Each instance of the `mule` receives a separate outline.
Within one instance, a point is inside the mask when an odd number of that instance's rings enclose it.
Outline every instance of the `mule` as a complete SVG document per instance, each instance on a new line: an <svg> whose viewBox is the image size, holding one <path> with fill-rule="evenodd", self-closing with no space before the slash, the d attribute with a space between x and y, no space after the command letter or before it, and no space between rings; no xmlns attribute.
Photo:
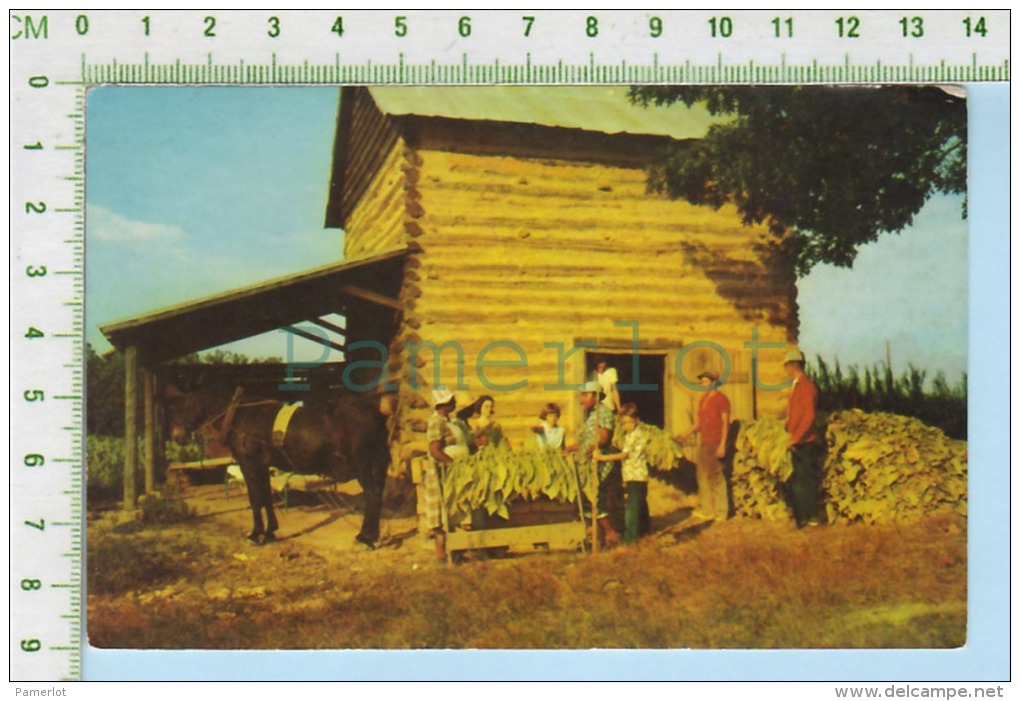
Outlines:
<svg viewBox="0 0 1020 701"><path fill-rule="evenodd" d="M294 472L329 476L339 483L357 479L363 489L364 509L362 524L356 539L371 549L379 539L383 491L389 461L387 417L380 412L378 401L366 396L350 395L328 402L321 401L296 408L282 437L274 441L274 423L285 404L278 400L243 397L237 392L233 400L226 400L224 393L208 389L199 389L169 397L166 401L173 439L181 443L197 433L208 437L214 431L239 464L245 480L253 523L248 539L259 544L272 541L279 526L273 505L269 466Z"/></svg>

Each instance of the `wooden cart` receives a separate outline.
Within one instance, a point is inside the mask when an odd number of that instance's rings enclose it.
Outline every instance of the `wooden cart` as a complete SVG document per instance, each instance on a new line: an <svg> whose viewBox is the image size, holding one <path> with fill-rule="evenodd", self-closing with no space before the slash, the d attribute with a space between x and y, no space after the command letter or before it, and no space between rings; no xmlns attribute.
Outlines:
<svg viewBox="0 0 1020 701"><path fill-rule="evenodd" d="M451 554L461 551L501 547L508 547L516 550L555 549L578 550L584 547L588 532L579 504L574 502L558 502L542 497L534 500L520 500L509 505L509 518L492 527L470 530L454 525L448 529L446 537L446 550ZM421 516L424 502L422 491L425 458L415 458L411 460L412 478L418 489L419 497L419 516Z"/></svg>

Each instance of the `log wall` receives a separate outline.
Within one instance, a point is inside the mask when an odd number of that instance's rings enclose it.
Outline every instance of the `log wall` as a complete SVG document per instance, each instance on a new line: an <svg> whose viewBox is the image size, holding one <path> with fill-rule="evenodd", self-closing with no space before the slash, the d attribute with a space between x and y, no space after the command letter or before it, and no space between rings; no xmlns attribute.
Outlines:
<svg viewBox="0 0 1020 701"><path fill-rule="evenodd" d="M731 398L736 418L750 418L755 405L759 413L778 414L785 403L780 391L751 391L749 342L756 327L759 341L785 344L795 339L797 329L794 276L764 264L756 247L766 239L764 229L744 227L732 207L717 211L647 194L643 169L583 162L584 153L568 158L527 158L410 148L402 141L388 157L348 228L348 255L387 245L403 236L412 249L401 294L406 310L390 352L391 379L400 386L399 418L400 444L421 449L437 361L440 384L495 396L497 414L510 440L519 446L543 404L551 400L563 407L565 423L575 426L582 420L576 393L562 386L584 381L584 352L568 353L582 340L622 352L632 348L634 327L619 322L638 321L640 351L666 355L666 377L640 379L664 384L667 429L677 433L692 422L699 393L686 388L676 376L677 366L690 381L706 366L723 367L713 343L727 353L733 371L724 390ZM766 384L783 382L782 347L759 351L759 377ZM414 347L429 341L441 347L438 362L430 347Z"/></svg>

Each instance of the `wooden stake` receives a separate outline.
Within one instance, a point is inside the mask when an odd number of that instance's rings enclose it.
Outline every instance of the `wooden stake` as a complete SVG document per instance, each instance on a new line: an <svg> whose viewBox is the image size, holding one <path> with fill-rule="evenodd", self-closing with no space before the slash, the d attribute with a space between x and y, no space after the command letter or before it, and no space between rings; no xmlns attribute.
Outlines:
<svg viewBox="0 0 1020 701"><path fill-rule="evenodd" d="M144 459L145 493L150 494L155 491L155 469L156 459L155 454L156 444L155 435L156 431L155 408L155 375L151 368L147 366L142 368L144 413Z"/></svg>
<svg viewBox="0 0 1020 701"><path fill-rule="evenodd" d="M138 367L138 346L131 345L126 348L125 353L125 430L123 492L123 509L128 510L134 509L137 501L136 483L137 459L137 425L138 393L137 389Z"/></svg>
<svg viewBox="0 0 1020 701"><path fill-rule="evenodd" d="M597 554L599 550L599 538L597 518L597 504L598 480L598 465L597 460L592 459L591 482L593 492L591 501L592 511L592 553ZM596 424L598 419L596 414ZM595 410L597 412L597 406Z"/></svg>
<svg viewBox="0 0 1020 701"><path fill-rule="evenodd" d="M596 555L599 551L599 536L597 518L598 470L598 462L593 455L591 461L591 474L590 483L592 490L592 495L591 499L592 515L591 519L592 527L592 553ZM593 435L594 445L594 451L599 449L598 441L599 421L598 413L600 405L598 398L598 393L596 393L596 403L593 409L595 422Z"/></svg>

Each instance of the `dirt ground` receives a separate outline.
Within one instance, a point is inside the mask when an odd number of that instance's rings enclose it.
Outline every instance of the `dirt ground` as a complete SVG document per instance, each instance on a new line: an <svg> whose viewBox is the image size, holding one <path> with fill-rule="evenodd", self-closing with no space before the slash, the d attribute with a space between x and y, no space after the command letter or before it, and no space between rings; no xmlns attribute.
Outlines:
<svg viewBox="0 0 1020 701"><path fill-rule="evenodd" d="M182 493L195 516L175 523L150 524L118 511L90 511L88 529L88 627L90 644L101 648L594 648L956 647L966 638L966 523L938 520L902 526L832 525L798 531L790 524L739 519L713 524L698 523L690 516L697 498L653 480L648 491L653 533L636 546L595 554L533 550L470 559L457 565L438 565L431 541L418 534L412 493L391 495L384 514L380 547L372 552L354 541L361 522L356 485L343 489L332 508L301 492L292 492L289 508L279 510L279 541L259 547L244 539L251 522L243 487L218 484L188 488Z"/></svg>

